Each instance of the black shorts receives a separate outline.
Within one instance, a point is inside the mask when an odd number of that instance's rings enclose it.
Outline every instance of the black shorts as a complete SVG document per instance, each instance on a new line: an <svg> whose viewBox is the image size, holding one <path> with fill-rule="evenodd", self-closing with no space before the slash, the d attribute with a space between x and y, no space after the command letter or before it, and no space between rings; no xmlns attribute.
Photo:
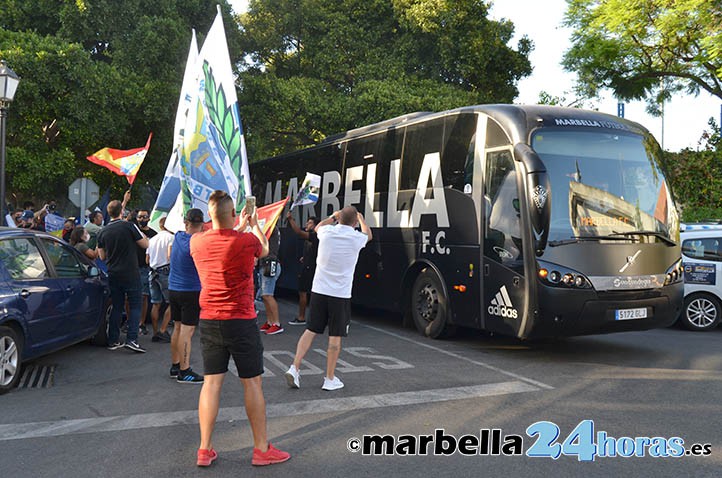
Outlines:
<svg viewBox="0 0 722 478"><path fill-rule="evenodd" d="M311 292L312 285L315 272L315 267L307 266L302 266L301 272L299 273L298 280L298 291L307 293Z"/></svg>
<svg viewBox="0 0 722 478"><path fill-rule="evenodd" d="M338 298L312 292L310 304L310 313L306 329L318 334L323 334L328 325L329 336L347 337L350 324L351 312L351 298Z"/></svg>
<svg viewBox="0 0 722 478"><path fill-rule="evenodd" d="M177 291L169 290L169 299L171 310L171 318L175 321L187 326L197 326L199 322L200 310L199 299L200 291Z"/></svg>
<svg viewBox="0 0 722 478"><path fill-rule="evenodd" d="M240 378L251 378L261 375L264 369L263 364L263 346L258 328L254 319L233 319L231 320L201 320L200 325L202 354L204 363L204 374L209 375L226 373L228 369L229 358L233 357Z"/></svg>

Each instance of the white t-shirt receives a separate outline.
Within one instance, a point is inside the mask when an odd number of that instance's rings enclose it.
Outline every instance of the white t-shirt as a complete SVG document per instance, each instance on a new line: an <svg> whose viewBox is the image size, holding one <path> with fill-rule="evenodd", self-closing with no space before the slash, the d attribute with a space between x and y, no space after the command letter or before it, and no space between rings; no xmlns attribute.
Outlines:
<svg viewBox="0 0 722 478"><path fill-rule="evenodd" d="M368 243L368 236L348 226L339 224L334 226L324 226L318 229L317 235L319 242L317 264L312 287L312 292L338 298L351 298L354 272L360 250Z"/></svg>
<svg viewBox="0 0 722 478"><path fill-rule="evenodd" d="M161 230L157 235L149 239L149 245L146 251L146 255L149 259L149 266L153 269L169 265L170 260L168 252L169 247L173 242L174 238L173 234L165 230Z"/></svg>

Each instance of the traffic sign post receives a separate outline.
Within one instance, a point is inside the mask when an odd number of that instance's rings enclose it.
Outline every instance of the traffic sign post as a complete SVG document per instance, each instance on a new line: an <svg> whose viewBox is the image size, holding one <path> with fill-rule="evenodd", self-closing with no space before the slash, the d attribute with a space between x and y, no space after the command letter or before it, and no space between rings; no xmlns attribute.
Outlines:
<svg viewBox="0 0 722 478"><path fill-rule="evenodd" d="M68 192L68 198L74 205L79 207L80 211L79 218L83 218L88 205L92 204L98 201L99 197L99 187L95 182L87 178L77 178L70 186Z"/></svg>

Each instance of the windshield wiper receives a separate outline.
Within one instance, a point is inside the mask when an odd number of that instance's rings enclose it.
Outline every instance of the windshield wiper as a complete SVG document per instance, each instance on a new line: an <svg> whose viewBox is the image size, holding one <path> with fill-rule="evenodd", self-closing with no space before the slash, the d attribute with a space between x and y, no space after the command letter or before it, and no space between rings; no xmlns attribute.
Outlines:
<svg viewBox="0 0 722 478"><path fill-rule="evenodd" d="M676 242L670 239L661 233L656 231L646 230L637 230L639 231L618 232L614 232L610 235L615 236L649 236L653 236L660 239L664 242L669 245L676 246Z"/></svg>
<svg viewBox="0 0 722 478"><path fill-rule="evenodd" d="M626 237L604 236L573 236L568 239L563 240L549 241L548 245L553 247L558 246L577 243L585 241L613 240L623 240L621 241L630 240Z"/></svg>

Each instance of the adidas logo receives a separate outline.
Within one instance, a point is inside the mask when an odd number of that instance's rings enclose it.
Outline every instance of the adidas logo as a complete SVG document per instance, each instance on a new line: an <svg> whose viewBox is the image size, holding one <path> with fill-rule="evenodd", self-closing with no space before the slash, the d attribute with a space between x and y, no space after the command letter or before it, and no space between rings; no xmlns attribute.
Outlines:
<svg viewBox="0 0 722 478"><path fill-rule="evenodd" d="M492 300L491 304L488 308L488 314L498 316L505 318L510 318L514 319L518 318L518 312L514 307L508 294L506 286L502 286L500 290Z"/></svg>

